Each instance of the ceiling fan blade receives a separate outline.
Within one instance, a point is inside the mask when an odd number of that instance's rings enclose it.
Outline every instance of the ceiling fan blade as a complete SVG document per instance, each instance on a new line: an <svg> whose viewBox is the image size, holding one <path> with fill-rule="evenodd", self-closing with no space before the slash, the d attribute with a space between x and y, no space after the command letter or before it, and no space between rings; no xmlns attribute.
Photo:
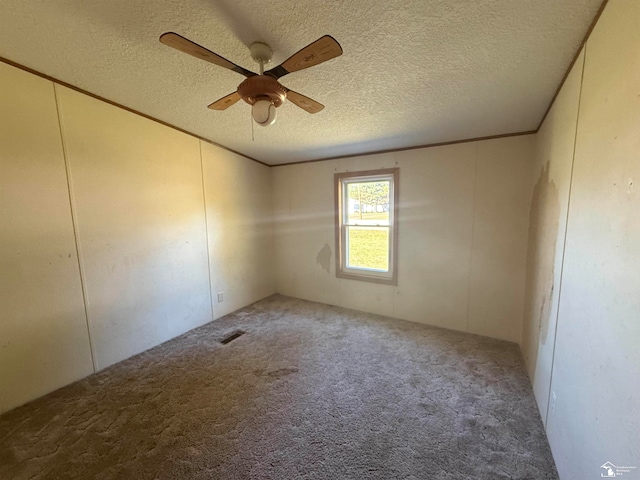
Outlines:
<svg viewBox="0 0 640 480"><path fill-rule="evenodd" d="M321 104L310 98L291 90L287 90L287 94L286 98L296 105L309 113L314 114L320 112L325 106Z"/></svg>
<svg viewBox="0 0 640 480"><path fill-rule="evenodd" d="M343 51L339 43L331 36L325 35L296 53L278 66L265 72L265 74L271 75L277 79L290 73L314 66L341 55Z"/></svg>
<svg viewBox="0 0 640 480"><path fill-rule="evenodd" d="M220 111L225 110L229 107L234 104L241 99L241 98L237 91L219 99L208 106L209 109L218 110Z"/></svg>
<svg viewBox="0 0 640 480"><path fill-rule="evenodd" d="M219 55L173 32L168 32L160 36L160 42L175 49L219 66L236 72L248 77L257 75L256 74L239 66Z"/></svg>

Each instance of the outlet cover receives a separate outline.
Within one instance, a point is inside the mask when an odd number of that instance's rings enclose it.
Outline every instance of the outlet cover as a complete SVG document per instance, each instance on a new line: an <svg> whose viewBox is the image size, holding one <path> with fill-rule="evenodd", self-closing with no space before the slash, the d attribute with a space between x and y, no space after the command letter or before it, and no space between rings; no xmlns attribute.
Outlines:
<svg viewBox="0 0 640 480"><path fill-rule="evenodd" d="M218 303L222 303L224 298L223 292L218 292L217 297L217 301Z"/></svg>
<svg viewBox="0 0 640 480"><path fill-rule="evenodd" d="M552 391L551 398L551 414L552 416L555 415L557 401L557 397L555 391Z"/></svg>

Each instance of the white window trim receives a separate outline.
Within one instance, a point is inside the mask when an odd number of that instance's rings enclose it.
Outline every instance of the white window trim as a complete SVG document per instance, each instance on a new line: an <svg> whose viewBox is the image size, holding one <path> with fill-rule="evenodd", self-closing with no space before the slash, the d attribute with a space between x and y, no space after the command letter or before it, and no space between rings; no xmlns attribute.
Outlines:
<svg viewBox="0 0 640 480"><path fill-rule="evenodd" d="M398 273L397 256L398 248L398 226L399 168L340 173L334 174L335 184L335 218L336 240L336 277L393 285L397 285ZM363 268L354 268L346 266L347 246L347 228L354 225L345 224L343 220L347 215L346 211L347 203L342 201L345 196L346 186L350 183L375 181L378 180L389 180L391 184L389 194L392 205L389 211L389 225L379 227L389 229L389 272Z"/></svg>

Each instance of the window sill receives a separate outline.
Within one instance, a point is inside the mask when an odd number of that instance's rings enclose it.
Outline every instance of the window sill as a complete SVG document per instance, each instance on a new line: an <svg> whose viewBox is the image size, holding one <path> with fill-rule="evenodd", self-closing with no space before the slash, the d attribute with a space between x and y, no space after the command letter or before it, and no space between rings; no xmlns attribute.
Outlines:
<svg viewBox="0 0 640 480"><path fill-rule="evenodd" d="M360 274L348 273L337 271L336 273L336 277L346 279L362 281L373 283L397 286L397 277L383 278L385 277L378 277L365 274Z"/></svg>

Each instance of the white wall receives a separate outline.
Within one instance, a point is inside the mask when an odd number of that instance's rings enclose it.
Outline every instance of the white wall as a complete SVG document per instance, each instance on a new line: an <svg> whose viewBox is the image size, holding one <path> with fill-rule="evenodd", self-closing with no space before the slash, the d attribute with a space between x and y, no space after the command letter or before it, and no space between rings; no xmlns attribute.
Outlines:
<svg viewBox="0 0 640 480"><path fill-rule="evenodd" d="M0 63L0 184L1 198L0 263L2 270L0 322L0 412L3 412L275 292L271 228L270 169L165 126L9 66ZM212 291L226 294L223 303L212 302Z"/></svg>
<svg viewBox="0 0 640 480"><path fill-rule="evenodd" d="M530 194L530 169L533 151L533 135L273 168L273 176L277 285L277 292L297 297L439 326L515 341L519 341L521 333L526 254L528 205ZM334 190L333 173L395 167L400 167L399 258L398 287L335 278ZM332 250L331 272L324 271L316 258L326 244Z"/></svg>
<svg viewBox="0 0 640 480"><path fill-rule="evenodd" d="M640 269L640 224L638 217L640 198L636 184L640 177L640 3L635 0L610 0L586 45L584 56L584 71L576 130L570 124L548 119L539 137L538 151L550 150L553 143L565 145L575 142L575 153L569 197L560 196L568 210L564 261L556 255L553 270L562 272L550 391L557 397L555 410L552 403L548 406L547 433L561 478L565 480L600 478L602 464L609 461L618 466L634 466L639 467L621 478L640 478ZM571 148L558 148L550 158L556 172L565 171L559 184L566 185L566 166ZM543 366L534 356L527 356L535 387L538 378L548 378L548 359ZM562 93L566 98L575 96L576 88L574 81L566 83ZM539 341L538 356L549 357L548 346ZM539 404L545 417L546 401L539 398ZM544 396L544 388L536 387L537 397ZM574 110L572 106L556 106L557 110Z"/></svg>
<svg viewBox="0 0 640 480"><path fill-rule="evenodd" d="M536 137L536 152L533 175L532 196L529 219L529 234L527 264L527 276L522 351L543 421L546 422L546 417L555 339L557 314L569 197L577 121L584 57L581 53Z"/></svg>

